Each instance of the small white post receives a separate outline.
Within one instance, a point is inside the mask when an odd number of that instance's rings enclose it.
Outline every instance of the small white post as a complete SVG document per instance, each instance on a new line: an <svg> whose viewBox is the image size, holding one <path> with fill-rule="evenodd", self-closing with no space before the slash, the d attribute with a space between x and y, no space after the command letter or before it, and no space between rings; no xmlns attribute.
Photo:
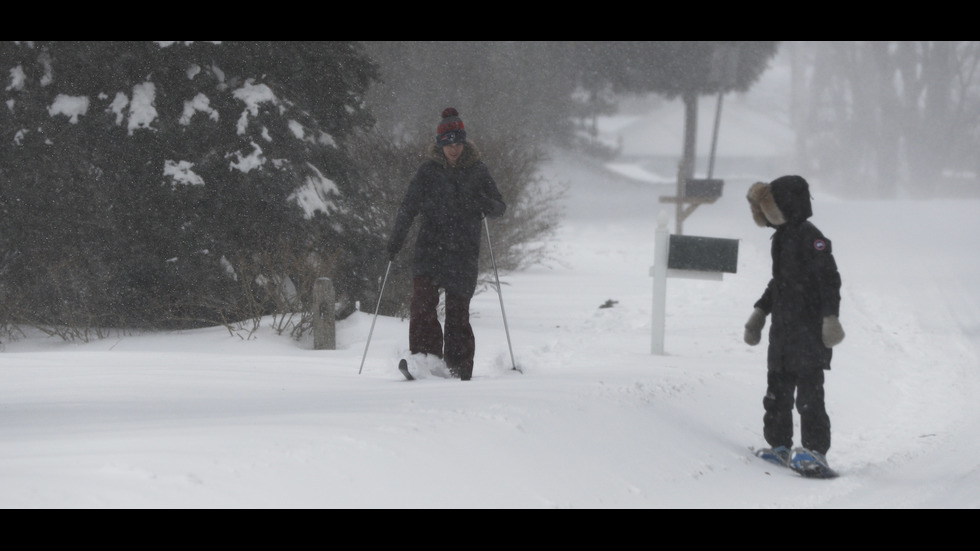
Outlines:
<svg viewBox="0 0 980 551"><path fill-rule="evenodd" d="M658 224L655 239L655 249L654 264L650 270L653 277L652 329L652 354L664 355L665 307L669 236L667 228L668 215L662 209L658 216Z"/></svg>
<svg viewBox="0 0 980 551"><path fill-rule="evenodd" d="M336 350L335 309L335 292L330 278L321 277L315 281L313 290L314 302L312 321L314 337L314 350Z"/></svg>

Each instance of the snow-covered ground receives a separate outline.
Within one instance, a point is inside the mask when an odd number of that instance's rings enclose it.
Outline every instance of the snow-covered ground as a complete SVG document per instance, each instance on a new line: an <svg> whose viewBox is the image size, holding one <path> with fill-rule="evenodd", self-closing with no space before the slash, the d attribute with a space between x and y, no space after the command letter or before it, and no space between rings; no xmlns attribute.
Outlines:
<svg viewBox="0 0 980 551"><path fill-rule="evenodd" d="M834 442L827 458L842 475L833 481L807 480L753 458L748 447L764 445L761 432L766 341L754 348L742 343L743 325L769 277L769 230L754 226L743 194L751 182L728 181L719 202L699 207L684 223L685 234L739 239L738 271L718 281L671 279L667 282L665 354L651 354L653 244L660 197L674 190L597 171L573 157L556 153L547 174L569 186L568 215L555 243L554 262L519 273L502 274L503 297L514 356L524 374L513 371L498 295L491 289L472 301L477 350L474 380L403 379L395 365L407 347L407 321L379 316L364 359L374 305L337 324L337 350L322 351L273 333L268 323L249 341L220 328L153 334L129 334L77 345L35 336L6 343L0 358L0 508L974 508L980 506L980 298L980 201L841 201L813 182L814 221L832 241L843 279L841 320L848 337L836 350L826 389Z"/></svg>

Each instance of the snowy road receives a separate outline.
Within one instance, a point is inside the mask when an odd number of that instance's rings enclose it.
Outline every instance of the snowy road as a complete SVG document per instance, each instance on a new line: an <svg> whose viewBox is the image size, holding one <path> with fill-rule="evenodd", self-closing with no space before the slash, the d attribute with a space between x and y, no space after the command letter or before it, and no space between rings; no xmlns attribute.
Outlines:
<svg viewBox="0 0 980 551"><path fill-rule="evenodd" d="M473 320L478 343L473 382L429 379L406 383L394 366L407 346L407 322L392 318L379 318L362 375L358 373L372 316L362 311L338 324L338 350L319 351L263 328L252 340L229 334L224 328L151 334L125 334L87 343L64 343L36 335L8 343L0 358L0 507L13 508L361 508L980 508L980 433L978 321L980 201L842 201L814 186L814 221L832 240L844 282L841 319L848 337L836 350L826 389L834 436L829 459L842 476L832 481L806 480L753 458L747 448L761 445L762 397L765 386L765 346L749 347L742 342L742 326L768 279L770 230L755 227L743 196L749 182L728 181L721 201L697 209L685 224L686 234L739 239L739 270L720 281L670 279L667 285L665 355L651 355L652 280L649 276L659 195L671 191L615 179L567 159L558 159L550 171L570 186L568 218L559 233L554 264L502 276L513 351L525 374L512 371L497 295L491 291L473 298Z"/></svg>

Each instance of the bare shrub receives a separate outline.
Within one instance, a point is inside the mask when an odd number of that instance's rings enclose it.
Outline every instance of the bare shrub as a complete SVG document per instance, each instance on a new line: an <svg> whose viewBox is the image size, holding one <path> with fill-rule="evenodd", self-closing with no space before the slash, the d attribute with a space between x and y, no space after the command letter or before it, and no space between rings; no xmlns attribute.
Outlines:
<svg viewBox="0 0 980 551"><path fill-rule="evenodd" d="M558 227L562 215L561 204L566 190L558 184L546 181L539 173L540 165L547 160L544 151L536 145L506 136L489 136L476 143L509 208L503 217L489 221L494 259L499 272L522 269L547 260L551 252L550 241ZM374 299L368 303L374 308L387 264L385 246L408 183L423 160L433 136L420 134L402 144L374 130L360 134L346 144L355 160L357 187L348 205L359 214L359 227L363 228L362 241L371 245L363 250L358 262L361 267L372 267L375 278L365 277L362 297ZM382 314L406 317L412 290L411 262L417 231L417 222L390 270L379 310ZM490 252L484 241L481 251L481 283L493 280ZM478 285L479 293L486 285Z"/></svg>

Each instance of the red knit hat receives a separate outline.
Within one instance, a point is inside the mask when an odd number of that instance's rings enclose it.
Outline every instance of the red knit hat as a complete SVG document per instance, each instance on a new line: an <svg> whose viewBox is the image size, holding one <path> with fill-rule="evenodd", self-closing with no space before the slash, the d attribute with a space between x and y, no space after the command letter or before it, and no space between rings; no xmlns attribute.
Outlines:
<svg viewBox="0 0 980 551"><path fill-rule="evenodd" d="M466 134L463 122L455 108L450 107L443 110L442 115L442 119L437 128L437 136L436 141L439 146L444 146L456 143L466 143Z"/></svg>

